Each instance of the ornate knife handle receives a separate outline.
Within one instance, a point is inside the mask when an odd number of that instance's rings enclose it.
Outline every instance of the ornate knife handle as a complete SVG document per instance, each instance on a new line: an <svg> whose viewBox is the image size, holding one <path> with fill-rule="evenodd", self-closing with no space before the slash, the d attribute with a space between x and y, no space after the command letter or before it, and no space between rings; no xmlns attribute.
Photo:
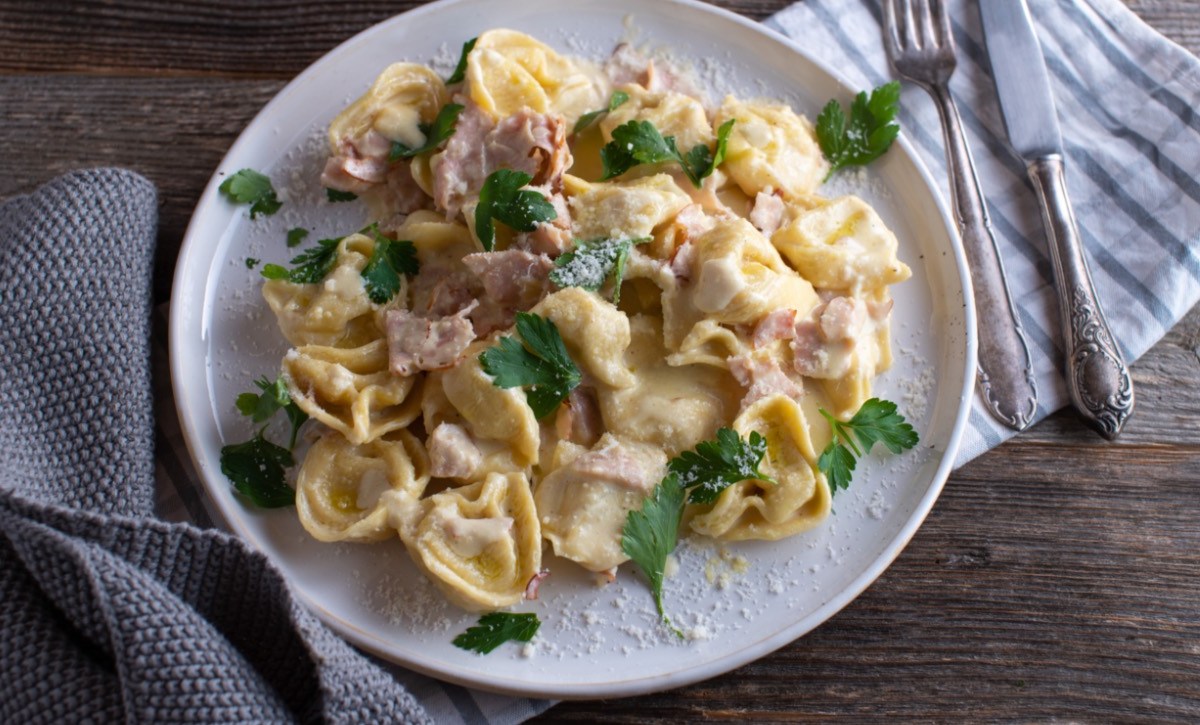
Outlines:
<svg viewBox="0 0 1200 725"><path fill-rule="evenodd" d="M1021 431L1031 423L1037 407L1037 394L1027 340L1009 293L1003 266L974 166L955 104L944 83L930 88L941 114L952 192L951 199L972 280L978 323L978 346L977 379L984 404L995 418L1010 428Z"/></svg>
<svg viewBox="0 0 1200 725"><path fill-rule="evenodd" d="M1067 196L1062 156L1055 154L1039 158L1029 165L1028 172L1039 197L1049 245L1059 300L1067 364L1066 376L1069 394L1074 405L1089 424L1108 440L1116 438L1134 408L1134 394L1131 376L1112 335L1096 296L1073 212Z"/></svg>

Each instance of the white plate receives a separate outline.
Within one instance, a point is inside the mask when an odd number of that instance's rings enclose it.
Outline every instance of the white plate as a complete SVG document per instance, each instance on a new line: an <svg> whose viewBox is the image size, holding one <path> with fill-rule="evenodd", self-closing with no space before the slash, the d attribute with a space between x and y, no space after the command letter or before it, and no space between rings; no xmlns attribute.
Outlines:
<svg viewBox="0 0 1200 725"><path fill-rule="evenodd" d="M419 671L459 683L523 695L560 698L625 696L678 686L711 677L761 657L821 624L866 588L900 552L931 508L950 470L966 417L973 379L974 321L963 257L951 243L948 218L927 174L904 139L863 175L847 174L824 191L853 190L869 200L899 237L901 257L913 268L914 278L893 288L895 366L878 380L878 395L897 401L921 434L921 446L903 456L873 455L857 470L851 490L836 495L833 515L818 529L782 542L713 547L682 546L680 572L666 583L669 614L694 637L681 643L657 625L649 591L631 567L624 567L616 584L600 589L571 565L554 560L540 600L517 608L539 613L544 625L530 649L509 644L485 657L454 648L450 639L476 620L447 606L415 570L398 540L371 545L318 544L303 532L292 509L265 512L248 507L234 495L218 464L221 445L249 438L251 427L234 409L233 400L261 374L274 375L286 346L259 292L260 274L245 267L247 256L282 263L294 253L283 245L287 228L310 228L309 242L359 228L365 211L358 203L330 205L317 181L325 153L323 128L390 63L402 59L452 66L462 41L495 26L525 31L566 52L600 58L624 38L689 59L715 91L786 99L812 119L831 96L848 102L852 89L801 49L751 21L698 2L545 0L499 3L488 0L445 0L385 21L339 46L295 79L255 118L224 159L197 206L179 258L171 307L171 360L175 395L186 438L212 502L233 530L271 557L301 596L333 629L366 650ZM228 204L216 191L224 175L247 166L270 174L285 203L280 214L250 221L245 207Z"/></svg>

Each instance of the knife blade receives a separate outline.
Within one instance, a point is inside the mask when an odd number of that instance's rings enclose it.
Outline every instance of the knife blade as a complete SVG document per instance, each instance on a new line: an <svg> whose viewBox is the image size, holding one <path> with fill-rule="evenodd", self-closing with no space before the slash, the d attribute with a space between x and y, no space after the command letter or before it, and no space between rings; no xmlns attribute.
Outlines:
<svg viewBox="0 0 1200 725"><path fill-rule="evenodd" d="M1012 149L1025 163L1038 198L1052 262L1062 324L1068 391L1073 404L1091 426L1110 441L1118 435L1135 406L1132 378L1113 337L1095 291L1073 210L1066 192L1065 156L1049 74L1026 0L982 0L979 4L985 42L1004 122Z"/></svg>

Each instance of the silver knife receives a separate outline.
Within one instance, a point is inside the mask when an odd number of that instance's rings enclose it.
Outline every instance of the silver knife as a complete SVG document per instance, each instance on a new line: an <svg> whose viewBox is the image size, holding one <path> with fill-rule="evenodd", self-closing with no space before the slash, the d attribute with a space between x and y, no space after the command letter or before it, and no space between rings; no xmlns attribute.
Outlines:
<svg viewBox="0 0 1200 725"><path fill-rule="evenodd" d="M1115 439L1134 408L1133 382L1097 299L1065 183L1063 146L1047 70L1026 0L981 0L980 7L986 44L1006 129L1014 152L1025 161L1040 203L1059 299L1066 360L1067 387L1072 402L1086 421L1106 439Z"/></svg>

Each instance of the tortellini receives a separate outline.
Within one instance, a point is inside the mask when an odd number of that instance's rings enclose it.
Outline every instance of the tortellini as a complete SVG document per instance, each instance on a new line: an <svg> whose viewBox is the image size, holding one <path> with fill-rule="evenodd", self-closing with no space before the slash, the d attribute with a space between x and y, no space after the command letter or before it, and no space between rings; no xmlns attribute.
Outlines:
<svg viewBox="0 0 1200 725"><path fill-rule="evenodd" d="M782 395L773 395L760 400L738 416L732 427L744 438L755 430L766 439L767 450L759 469L776 483L748 480L731 485L722 492L711 509L693 517L688 525L697 533L729 541L752 539L776 540L807 530L822 521L828 515L831 504L831 494L822 474L816 470L816 457L802 409L794 400Z"/></svg>
<svg viewBox="0 0 1200 725"><path fill-rule="evenodd" d="M336 263L331 272L320 282L312 284L298 284L283 280L267 280L263 285L262 294L275 315L280 329L286 339L293 345L317 345L329 347L356 347L381 335L373 313L375 307L366 296L361 271L367 264L374 248L374 242L364 234L352 234L338 244Z"/></svg>
<svg viewBox="0 0 1200 725"><path fill-rule="evenodd" d="M420 415L420 395L410 395L418 380L413 377L399 377L390 373L386 340L379 339L360 347L348 349L317 346L303 346L288 352L283 361L284 375L291 397L305 413L343 435L350 442L357 445L367 443L387 433L405 428Z"/></svg>
<svg viewBox="0 0 1200 725"><path fill-rule="evenodd" d="M896 257L898 244L895 236L882 222L875 210L856 196L843 196L798 213L772 236L772 243L796 270L818 288L845 290L858 289L875 289L907 280L911 275L910 269Z"/></svg>
<svg viewBox="0 0 1200 725"><path fill-rule="evenodd" d="M362 445L354 445L338 434L328 434L319 439L306 454L297 479L296 509L301 523L314 538L323 541L376 541L396 536L396 530L389 521L386 492L402 495L414 501L420 498L430 477L428 456L421 441L407 431L399 430Z"/></svg>
<svg viewBox="0 0 1200 725"><path fill-rule="evenodd" d="M815 138L811 123L786 105L743 102L729 95L724 101L714 121L718 126L731 119L735 122L728 139L724 170L746 195L753 197L761 191L774 189L790 197L801 198L815 191L829 169Z"/></svg>
<svg viewBox="0 0 1200 725"><path fill-rule="evenodd" d="M541 569L541 532L528 480L523 473L490 473L482 481L432 495L422 502L423 513L417 522L401 529L402 537L413 559L430 577L450 601L468 611L487 611L508 607L520 601L529 582Z"/></svg>
<svg viewBox="0 0 1200 725"><path fill-rule="evenodd" d="M572 213L573 230L577 239L616 238L637 238L650 236L656 228L671 220L685 207L691 203L690 197L677 186L673 178L666 174L657 174L628 181L592 184L577 178L568 176L564 179Z"/></svg>
<svg viewBox="0 0 1200 725"><path fill-rule="evenodd" d="M612 138L612 130L632 120L650 121L663 137L674 136L677 148L685 154L698 144L711 146L715 139L713 128L701 102L693 97L672 91L654 92L647 91L638 86L627 86L623 89L630 95L629 100L608 114L599 124L606 141Z"/></svg>
<svg viewBox="0 0 1200 725"><path fill-rule="evenodd" d="M390 141L398 141L414 149L425 143L425 136L419 125L431 123L448 100L448 95L442 79L426 66L413 63L395 63L384 70L365 94L340 113L330 125L328 135L331 148L336 152L345 139L362 139L369 131L374 131Z"/></svg>
<svg viewBox="0 0 1200 725"><path fill-rule="evenodd" d="M572 358L585 371L597 380L613 388L628 388L637 381L625 364L624 355L630 343L629 319L626 315L594 294L577 287L569 287L548 296L532 309L533 313L541 315L555 324Z"/></svg>
<svg viewBox="0 0 1200 725"><path fill-rule="evenodd" d="M571 125L583 114L598 107L607 100L608 85L604 77L585 63L566 58L531 36L511 30L497 29L481 34L468 58L466 78L470 98L481 108L498 119L513 115L525 107L540 113L551 111L562 114Z"/></svg>
<svg viewBox="0 0 1200 725"><path fill-rule="evenodd" d="M621 532L630 511L639 508L644 499L666 473L667 455L658 447L605 434L591 451L567 442L559 443L553 470L541 480L534 495L544 537L552 544L555 553L595 572L611 570L628 559L621 548Z"/></svg>

